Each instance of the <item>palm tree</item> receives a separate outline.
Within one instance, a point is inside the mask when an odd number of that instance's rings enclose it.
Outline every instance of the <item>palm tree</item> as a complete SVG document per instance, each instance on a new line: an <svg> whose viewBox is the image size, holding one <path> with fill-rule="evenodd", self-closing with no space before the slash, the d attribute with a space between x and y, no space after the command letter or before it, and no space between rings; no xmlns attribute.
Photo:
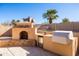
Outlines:
<svg viewBox="0 0 79 59"><path fill-rule="evenodd" d="M68 18L64 18L62 21L62 23L69 23L70 22Z"/></svg>
<svg viewBox="0 0 79 59"><path fill-rule="evenodd" d="M57 11L54 9L48 9L50 10L46 10L48 11L43 14L43 18L46 18L48 21L50 25L52 22L52 20L54 20L58 18L58 15L56 15Z"/></svg>

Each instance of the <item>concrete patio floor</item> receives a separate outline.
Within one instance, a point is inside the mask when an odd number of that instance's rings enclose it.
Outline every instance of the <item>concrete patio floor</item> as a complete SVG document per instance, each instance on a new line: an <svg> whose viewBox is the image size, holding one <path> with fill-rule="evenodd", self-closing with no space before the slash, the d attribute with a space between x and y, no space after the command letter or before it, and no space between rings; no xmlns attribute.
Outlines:
<svg viewBox="0 0 79 59"><path fill-rule="evenodd" d="M56 56L56 54L51 53L40 48L36 47L1 47L0 50L0 56Z"/></svg>

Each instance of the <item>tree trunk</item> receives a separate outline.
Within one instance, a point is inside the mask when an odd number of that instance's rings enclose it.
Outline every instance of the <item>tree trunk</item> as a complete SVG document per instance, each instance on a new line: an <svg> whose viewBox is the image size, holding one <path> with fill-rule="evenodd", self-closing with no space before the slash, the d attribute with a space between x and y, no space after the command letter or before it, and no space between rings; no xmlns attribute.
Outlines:
<svg viewBox="0 0 79 59"><path fill-rule="evenodd" d="M52 24L52 20L50 18L49 20L49 24Z"/></svg>

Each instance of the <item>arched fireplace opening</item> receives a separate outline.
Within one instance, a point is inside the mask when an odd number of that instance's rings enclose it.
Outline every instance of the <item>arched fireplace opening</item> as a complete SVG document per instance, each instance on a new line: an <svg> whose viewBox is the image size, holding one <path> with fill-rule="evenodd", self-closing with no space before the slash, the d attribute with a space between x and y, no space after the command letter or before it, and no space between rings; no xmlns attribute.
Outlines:
<svg viewBox="0 0 79 59"><path fill-rule="evenodd" d="M27 41L28 37L28 33L26 31L22 31L21 33L20 31L20 39L26 39Z"/></svg>

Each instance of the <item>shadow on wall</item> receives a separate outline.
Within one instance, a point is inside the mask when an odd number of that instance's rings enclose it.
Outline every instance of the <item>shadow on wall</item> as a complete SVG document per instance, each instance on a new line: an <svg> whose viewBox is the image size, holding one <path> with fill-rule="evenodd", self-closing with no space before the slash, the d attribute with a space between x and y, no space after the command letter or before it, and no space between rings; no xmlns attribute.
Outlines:
<svg viewBox="0 0 79 59"><path fill-rule="evenodd" d="M0 27L3 29L2 32L1 34L0 32L0 36L4 36L7 37L5 36L11 37L12 35L12 27L10 26L8 27Z"/></svg>
<svg viewBox="0 0 79 59"><path fill-rule="evenodd" d="M1 35L2 36L6 36L11 37L12 35L12 28L10 28L10 29Z"/></svg>

